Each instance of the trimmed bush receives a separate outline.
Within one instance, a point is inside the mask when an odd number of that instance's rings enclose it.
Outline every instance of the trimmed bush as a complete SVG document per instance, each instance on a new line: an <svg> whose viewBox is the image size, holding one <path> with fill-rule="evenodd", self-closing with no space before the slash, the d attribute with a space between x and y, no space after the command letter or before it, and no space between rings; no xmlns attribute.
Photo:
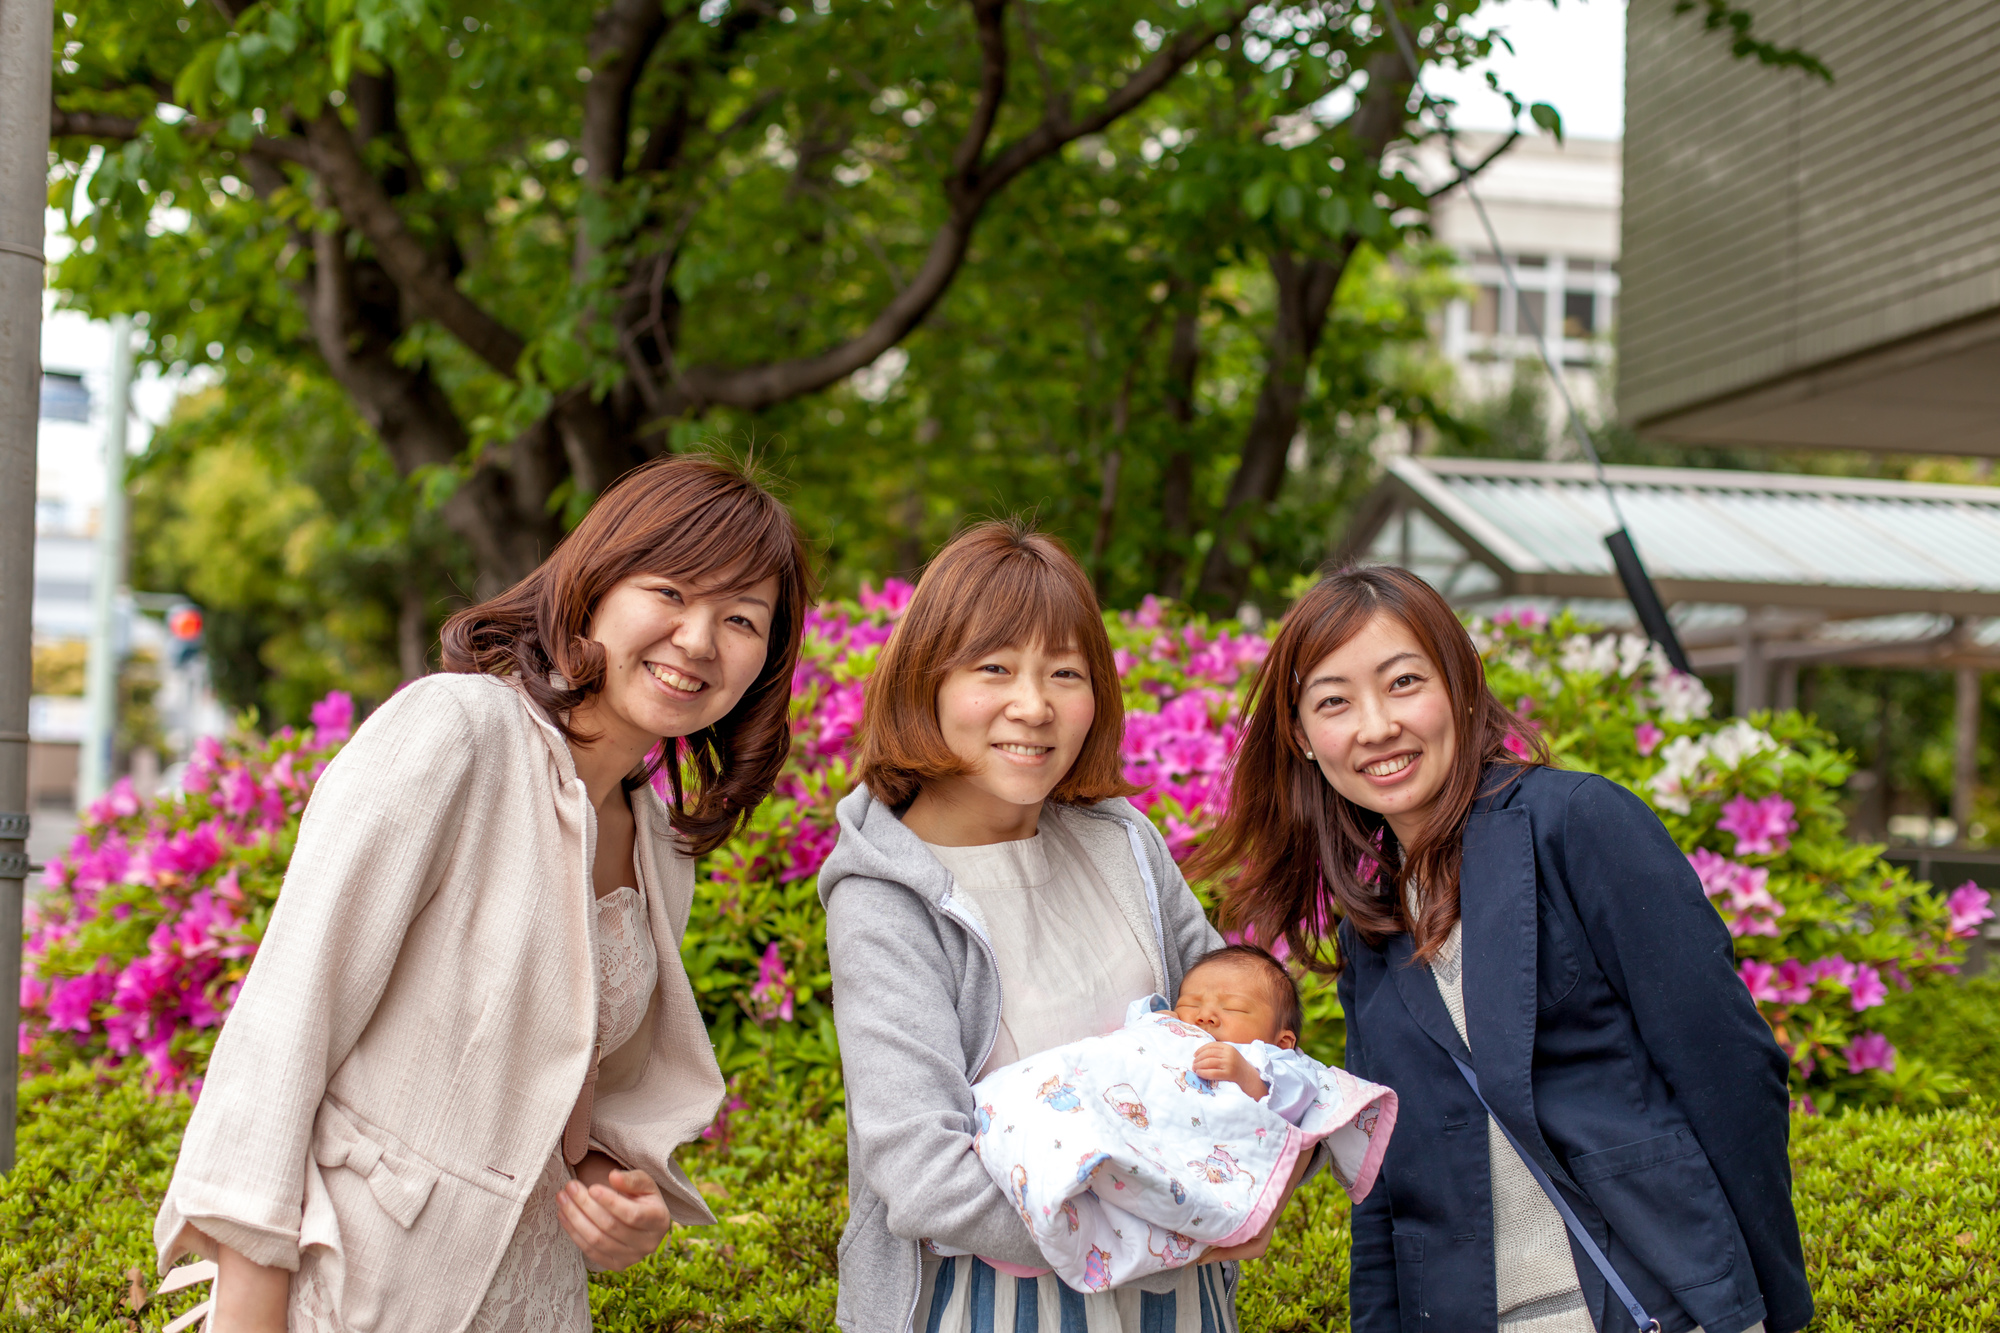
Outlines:
<svg viewBox="0 0 2000 1333"><path fill-rule="evenodd" d="M1823 1333L1956 1333L2000 1327L2000 1110L1978 1103L1921 1115L1876 1110L1794 1119L1795 1194ZM151 1225L188 1111L186 1096L149 1094L137 1062L120 1071L76 1065L23 1083L20 1165L0 1183L0 1333L158 1328L203 1297L199 1289L152 1303ZM779 1110L752 1092L765 1109L732 1116L728 1138L687 1150L682 1161L722 1221L717 1227L677 1230L658 1256L631 1271L592 1278L595 1327L613 1333L701 1328L734 1333L830 1329L835 1296L836 1246L845 1218L845 1122L839 1112L817 1117ZM1347 1327L1348 1206L1324 1174L1293 1201L1266 1260L1245 1266L1239 1306L1245 1333L1334 1333Z"/></svg>

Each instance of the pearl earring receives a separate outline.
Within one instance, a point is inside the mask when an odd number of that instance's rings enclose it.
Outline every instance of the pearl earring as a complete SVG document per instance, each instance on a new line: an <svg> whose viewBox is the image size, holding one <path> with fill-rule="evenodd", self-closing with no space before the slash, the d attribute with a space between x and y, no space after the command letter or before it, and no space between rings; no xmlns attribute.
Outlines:
<svg viewBox="0 0 2000 1333"><path fill-rule="evenodd" d="M1313 761L1315 758L1313 751L1307 750L1305 753L1305 758L1309 761Z"/></svg>

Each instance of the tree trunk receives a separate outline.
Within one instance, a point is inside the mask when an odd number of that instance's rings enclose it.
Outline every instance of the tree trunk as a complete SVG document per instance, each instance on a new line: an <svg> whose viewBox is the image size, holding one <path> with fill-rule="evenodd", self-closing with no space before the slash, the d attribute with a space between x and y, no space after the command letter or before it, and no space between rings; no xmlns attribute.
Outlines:
<svg viewBox="0 0 2000 1333"><path fill-rule="evenodd" d="M1195 600L1225 615L1233 612L1241 601L1249 581L1249 561L1236 560L1234 551L1246 525L1277 498L1284 479L1286 454L1298 430L1308 370L1322 338L1335 291L1355 242L1350 238L1337 258L1302 259L1279 250L1269 256L1278 298L1265 375L1221 515L1214 526L1214 539L1204 562Z"/></svg>
<svg viewBox="0 0 2000 1333"><path fill-rule="evenodd" d="M1258 550L1253 539L1247 546L1247 561L1235 558L1246 524L1276 499L1283 484L1286 453L1297 431L1308 368L1322 338L1335 291L1360 237L1349 231L1327 255L1311 259L1277 247L1269 256L1277 287L1277 307L1264 380L1222 512L1214 526L1214 540L1205 558L1195 600L1224 615L1240 606ZM1405 135L1409 91L1414 73L1399 53L1385 50L1369 61L1367 91L1345 125L1358 149L1352 159L1357 169L1375 167L1388 147Z"/></svg>
<svg viewBox="0 0 2000 1333"><path fill-rule="evenodd" d="M1185 596L1193 518L1192 509L1194 469L1192 430L1195 415L1194 398L1200 352L1199 331L1200 283L1178 281L1175 294L1176 310L1168 354L1165 396L1167 413L1178 429L1179 440L1164 460L1161 485L1161 540L1154 553L1152 582L1157 593L1174 597Z"/></svg>

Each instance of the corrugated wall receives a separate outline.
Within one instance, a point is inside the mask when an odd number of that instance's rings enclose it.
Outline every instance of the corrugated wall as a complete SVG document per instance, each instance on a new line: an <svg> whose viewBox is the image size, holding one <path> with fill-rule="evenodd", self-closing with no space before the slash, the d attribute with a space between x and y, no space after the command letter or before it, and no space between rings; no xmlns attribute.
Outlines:
<svg viewBox="0 0 2000 1333"><path fill-rule="evenodd" d="M1760 34L1814 52L1835 71L1833 84L1731 57L1725 35L1703 32L1698 13L1674 15L1674 0L1629 0L1619 397L1621 414L1639 422L2000 307L2000 0L1749 0Z"/></svg>

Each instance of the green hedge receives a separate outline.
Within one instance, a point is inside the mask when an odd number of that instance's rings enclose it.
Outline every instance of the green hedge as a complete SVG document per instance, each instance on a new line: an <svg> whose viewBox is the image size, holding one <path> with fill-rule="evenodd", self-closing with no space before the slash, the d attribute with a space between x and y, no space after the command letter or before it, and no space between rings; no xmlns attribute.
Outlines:
<svg viewBox="0 0 2000 1333"><path fill-rule="evenodd" d="M1814 1327L1832 1333L1951 1333L2000 1327L2000 1108L1979 1102L1920 1115L1885 1109L1795 1122L1797 1201L1821 1313ZM134 1282L151 1287L150 1226L189 1107L184 1098L154 1099L132 1077L77 1067L23 1083L20 1165L0 1186L0 1332L153 1329L201 1298L195 1291L134 1310ZM593 1280L596 1327L613 1333L689 1329L786 1331L831 1328L836 1245L845 1210L845 1128L838 1112L810 1119L767 1111L734 1116L730 1144L690 1150L685 1163L723 1220L719 1227L677 1232L661 1255L638 1269ZM1346 1327L1347 1207L1324 1177L1294 1204L1267 1260L1246 1267L1240 1306L1244 1330L1328 1332Z"/></svg>

